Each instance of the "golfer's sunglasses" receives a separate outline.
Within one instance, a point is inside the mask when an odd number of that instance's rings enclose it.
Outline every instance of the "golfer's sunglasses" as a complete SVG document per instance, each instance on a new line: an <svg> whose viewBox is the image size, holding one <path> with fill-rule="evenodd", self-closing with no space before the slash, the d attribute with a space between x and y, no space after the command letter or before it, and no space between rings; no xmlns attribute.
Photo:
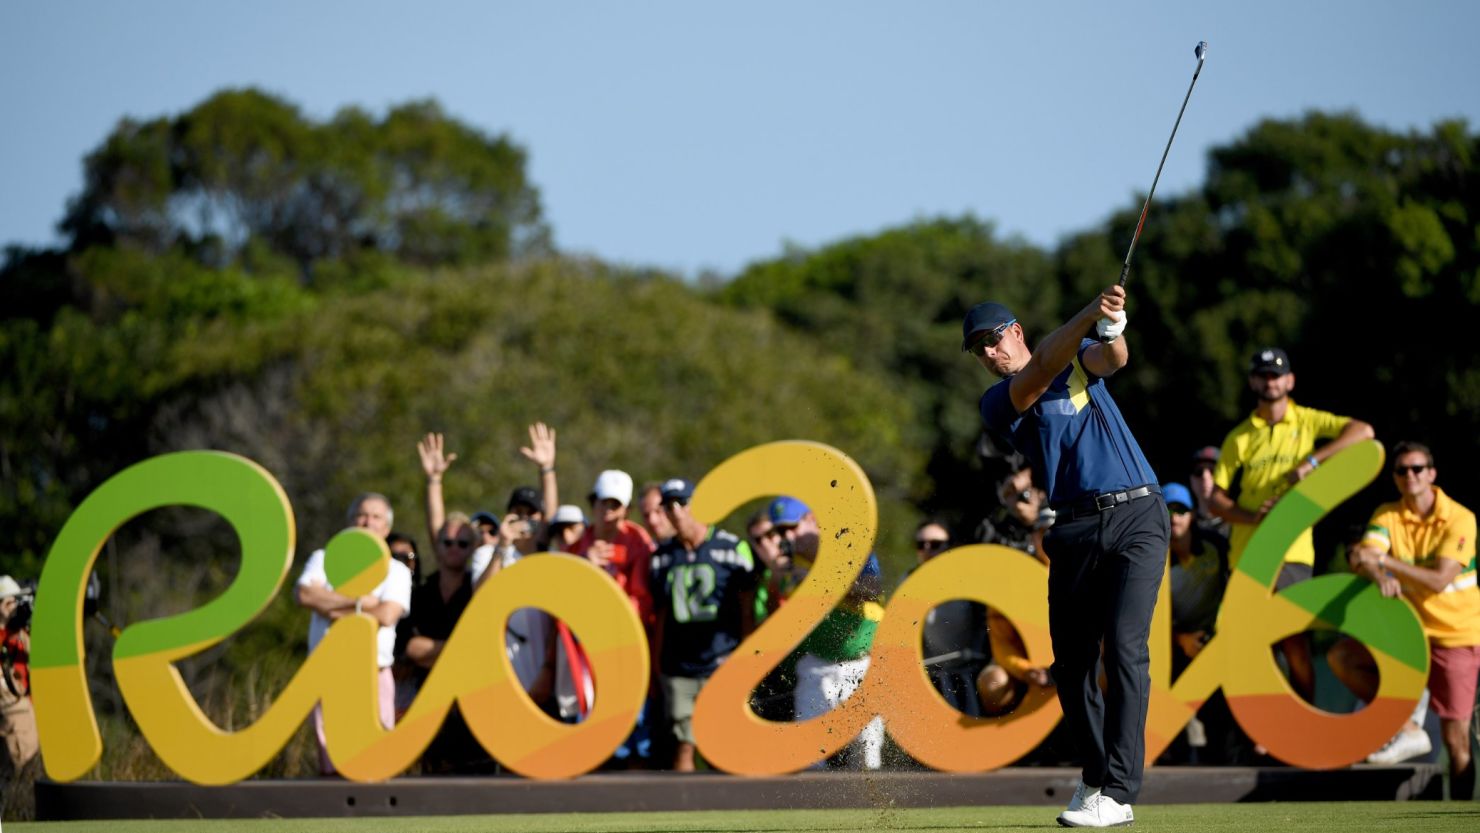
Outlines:
<svg viewBox="0 0 1480 833"><path fill-rule="evenodd" d="M1012 324L1016 323L1016 319L1012 319L985 333L968 347L968 352L975 357L981 357L987 347L995 347L1001 340L1006 331Z"/></svg>

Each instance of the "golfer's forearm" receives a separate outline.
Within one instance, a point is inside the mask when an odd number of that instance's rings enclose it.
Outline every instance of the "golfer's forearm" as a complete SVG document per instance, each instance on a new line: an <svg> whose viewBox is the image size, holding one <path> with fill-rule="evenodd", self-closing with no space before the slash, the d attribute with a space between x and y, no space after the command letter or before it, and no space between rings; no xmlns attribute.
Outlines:
<svg viewBox="0 0 1480 833"><path fill-rule="evenodd" d="M1099 316L1099 306L1097 302L1086 307L1064 324L1050 333L1037 347L1029 363L1039 362L1050 378L1056 375L1074 359L1078 352L1082 340Z"/></svg>
<svg viewBox="0 0 1480 833"><path fill-rule="evenodd" d="M1082 310L1067 322L1052 332L1040 343L1023 369L1011 378L1009 393L1014 407L1020 413L1027 411L1049 387L1053 380L1075 357L1084 336L1092 325L1098 313L1098 305L1093 305Z"/></svg>

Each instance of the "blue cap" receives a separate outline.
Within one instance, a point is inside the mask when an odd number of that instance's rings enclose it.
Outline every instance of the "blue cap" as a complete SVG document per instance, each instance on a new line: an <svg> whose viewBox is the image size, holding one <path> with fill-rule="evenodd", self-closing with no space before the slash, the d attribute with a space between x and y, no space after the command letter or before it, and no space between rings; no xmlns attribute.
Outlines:
<svg viewBox="0 0 1480 833"><path fill-rule="evenodd" d="M986 302L973 307L963 319L963 332L962 351L965 352L969 347L973 335L979 332L994 330L1015 320L1016 316L1005 306L994 302Z"/></svg>
<svg viewBox="0 0 1480 833"><path fill-rule="evenodd" d="M774 525L790 526L798 524L804 516L810 513L809 508L802 502L792 497L784 496L775 499L768 508L768 514L771 521Z"/></svg>
<svg viewBox="0 0 1480 833"><path fill-rule="evenodd" d="M685 478L670 478L662 483L660 487L660 499L665 503L676 501L683 504L687 504L693 496L694 484Z"/></svg>
<svg viewBox="0 0 1480 833"><path fill-rule="evenodd" d="M1173 504L1180 504L1189 509L1195 508L1195 504L1190 489L1181 483L1169 483L1162 486L1162 494L1165 502L1169 507Z"/></svg>

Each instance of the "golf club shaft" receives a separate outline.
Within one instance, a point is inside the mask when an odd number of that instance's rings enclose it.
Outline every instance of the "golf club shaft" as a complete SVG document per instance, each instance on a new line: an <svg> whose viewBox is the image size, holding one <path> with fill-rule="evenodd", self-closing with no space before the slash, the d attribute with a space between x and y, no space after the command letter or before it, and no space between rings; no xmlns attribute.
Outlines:
<svg viewBox="0 0 1480 833"><path fill-rule="evenodd" d="M1119 280L1119 285L1124 287L1127 280L1131 258L1143 229L1150 203L1183 114L1199 76L1205 59L1206 44L1202 41L1197 49L1198 61L1191 81L1158 166L1149 192L1144 204L1131 242L1125 258Z"/></svg>

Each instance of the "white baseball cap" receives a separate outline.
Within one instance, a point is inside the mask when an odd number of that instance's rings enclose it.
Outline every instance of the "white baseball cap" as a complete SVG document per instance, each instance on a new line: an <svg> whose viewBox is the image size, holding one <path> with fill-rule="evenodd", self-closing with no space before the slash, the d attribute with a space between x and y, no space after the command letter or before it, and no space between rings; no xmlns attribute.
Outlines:
<svg viewBox="0 0 1480 833"><path fill-rule="evenodd" d="M550 522L551 526L556 526L566 524L583 524L587 522L581 507L569 504L559 505Z"/></svg>
<svg viewBox="0 0 1480 833"><path fill-rule="evenodd" d="M592 502L608 499L614 499L624 506L630 505L633 492L633 481L630 475L623 471L617 470L607 470L600 473L593 487L591 494Z"/></svg>
<svg viewBox="0 0 1480 833"><path fill-rule="evenodd" d="M0 599L22 595L22 589L16 580L12 577L8 575L0 575Z"/></svg>

